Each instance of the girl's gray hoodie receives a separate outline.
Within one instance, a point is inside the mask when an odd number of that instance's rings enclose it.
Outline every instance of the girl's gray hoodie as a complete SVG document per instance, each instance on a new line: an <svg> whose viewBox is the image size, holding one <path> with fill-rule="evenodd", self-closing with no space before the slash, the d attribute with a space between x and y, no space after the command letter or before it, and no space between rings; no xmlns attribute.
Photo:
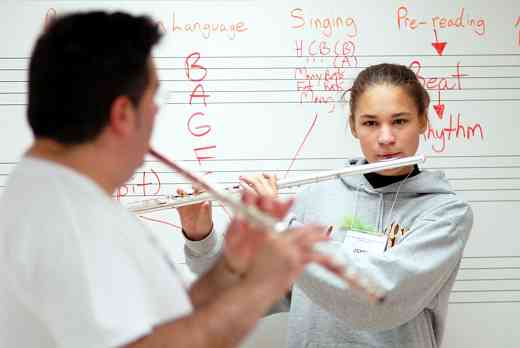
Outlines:
<svg viewBox="0 0 520 348"><path fill-rule="evenodd" d="M445 326L449 294L454 282L473 221L472 211L468 205L456 196L442 172L423 171L417 175L396 183L376 189L362 176L350 176L331 181L309 185L297 196L295 204L287 219L289 224L310 223L331 224L335 226L331 242L324 243L321 249L346 263L354 262L357 270L366 274L383 287L387 294L384 302L379 304L369 304L366 299L348 290L331 274L314 265L309 265L293 288L288 331L289 348L310 347L397 347L402 348L439 347L442 339ZM344 246L346 225L363 228L370 231L384 231L391 223L398 224L401 230L394 246L381 253L354 255ZM192 270L199 273L209 268L218 255L222 245L222 236L213 232L205 239L197 242L187 241L185 248L187 262ZM352 165L361 164L364 160L356 160Z"/></svg>

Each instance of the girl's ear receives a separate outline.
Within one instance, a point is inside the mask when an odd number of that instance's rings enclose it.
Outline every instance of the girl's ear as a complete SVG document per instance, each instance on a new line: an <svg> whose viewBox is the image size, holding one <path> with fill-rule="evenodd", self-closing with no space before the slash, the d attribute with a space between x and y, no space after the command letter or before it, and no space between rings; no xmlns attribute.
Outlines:
<svg viewBox="0 0 520 348"><path fill-rule="evenodd" d="M423 114L425 115L419 115L419 122L420 132L421 134L425 132L427 132L426 131L428 127L429 121L427 113Z"/></svg>
<svg viewBox="0 0 520 348"><path fill-rule="evenodd" d="M352 135L357 139L358 138L357 131L355 125L355 121L353 116L351 115L349 118L349 124Z"/></svg>

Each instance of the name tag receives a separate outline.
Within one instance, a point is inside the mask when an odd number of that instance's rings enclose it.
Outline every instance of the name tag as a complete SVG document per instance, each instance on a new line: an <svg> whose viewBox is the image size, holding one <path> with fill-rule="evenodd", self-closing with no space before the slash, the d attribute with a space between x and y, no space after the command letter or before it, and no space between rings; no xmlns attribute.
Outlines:
<svg viewBox="0 0 520 348"><path fill-rule="evenodd" d="M343 245L343 247L350 251L354 254L362 254L366 253L375 254L379 254L384 252L387 241L387 235L375 235L351 230L347 230L345 238Z"/></svg>

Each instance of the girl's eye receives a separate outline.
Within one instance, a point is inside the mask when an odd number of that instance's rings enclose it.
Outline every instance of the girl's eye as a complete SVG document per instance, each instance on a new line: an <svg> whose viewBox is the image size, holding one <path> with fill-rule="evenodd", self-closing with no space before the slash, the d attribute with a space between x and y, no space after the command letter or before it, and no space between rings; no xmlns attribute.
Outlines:
<svg viewBox="0 0 520 348"><path fill-rule="evenodd" d="M367 121L366 121L362 123L363 126L372 127L376 126L376 122L371 120Z"/></svg>
<svg viewBox="0 0 520 348"><path fill-rule="evenodd" d="M406 119L398 119L394 120L394 123L398 125L403 125L407 123L409 121Z"/></svg>

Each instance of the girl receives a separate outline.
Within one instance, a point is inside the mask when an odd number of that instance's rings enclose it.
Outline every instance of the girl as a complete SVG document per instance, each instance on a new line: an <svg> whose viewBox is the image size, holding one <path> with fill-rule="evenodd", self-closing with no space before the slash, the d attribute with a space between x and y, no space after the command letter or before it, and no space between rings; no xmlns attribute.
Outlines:
<svg viewBox="0 0 520 348"><path fill-rule="evenodd" d="M289 319L289 344L290 348L311 347L440 347L445 327L449 294L454 282L473 221L471 208L454 193L443 173L421 170L415 165L359 176L350 176L307 186L297 196L288 221L289 225L316 223L333 226L331 239L324 247L324 251L333 255L358 271L370 275L387 293L384 303L373 305L346 289L335 279L317 267L309 266L293 288ZM380 64L365 68L354 81L351 91L349 123L353 136L359 140L364 158L348 161L350 166L415 155L418 148L420 136L427 128L428 95L411 70L404 66L392 64ZM180 211L187 237L199 241L187 241L186 246L187 260L195 270L207 267L220 244L221 237L211 230L211 220L206 212L196 217L193 206L190 214ZM243 186L262 194L276 194L275 179L264 175L243 179Z"/></svg>

